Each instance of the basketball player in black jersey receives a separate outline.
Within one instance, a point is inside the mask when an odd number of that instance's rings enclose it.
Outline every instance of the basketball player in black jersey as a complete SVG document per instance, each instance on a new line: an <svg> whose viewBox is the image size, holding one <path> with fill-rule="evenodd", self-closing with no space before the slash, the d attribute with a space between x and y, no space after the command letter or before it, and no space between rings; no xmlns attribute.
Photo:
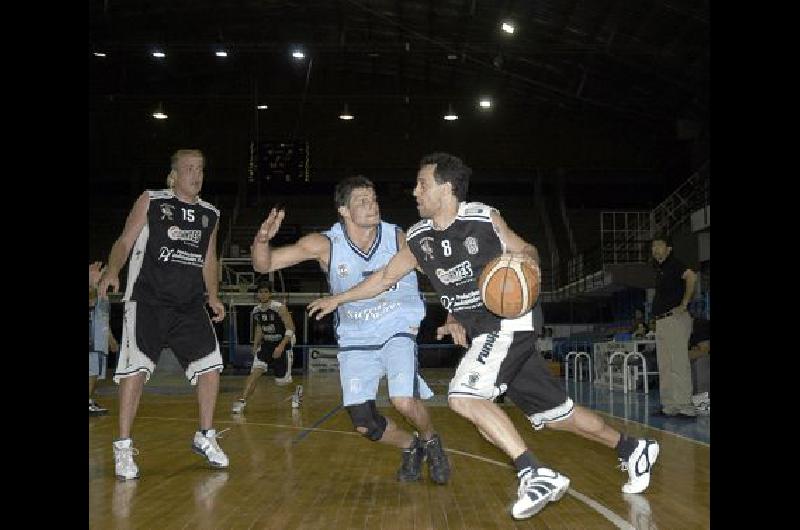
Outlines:
<svg viewBox="0 0 800 530"><path fill-rule="evenodd" d="M266 373L269 364L273 364L275 373L275 382L279 385L284 385L291 382L291 346L295 333L295 327L291 315L285 305L276 300L272 300L270 287L263 283L258 287L257 296L259 304L254 307L251 316L251 325L254 329L253 352L254 357L251 372L246 381L240 398L235 401L232 406L232 413L237 414L242 413L246 405L246 400L252 395L259 377Z"/></svg>
<svg viewBox="0 0 800 530"><path fill-rule="evenodd" d="M408 245L400 250L384 268L347 292L313 301L308 311L320 318L334 310L339 304L374 296L390 287L401 277L417 267L428 276L448 314L447 321L437 332L438 338L451 333L457 344L467 346L466 336L451 329L454 321L462 325L471 342L450 383L448 401L451 408L474 424L485 438L508 455L517 469L519 479L518 498L512 509L513 518L521 519L533 516L551 501L558 501L568 489L570 479L537 461L506 414L492 399L504 392L527 416L535 429L550 428L569 431L615 449L623 467L628 469L629 480L621 489L626 493L640 493L648 487L651 468L658 454L658 444L652 440L629 438L612 429L596 414L573 403L558 380L551 375L542 357L537 353L531 312L515 319L504 319L488 311L482 301L477 281L485 265L501 253L517 255L532 264L538 272L538 251L510 229L497 210L483 204L465 202L471 170L458 158L444 153L436 153L422 158L414 192L422 220L407 231Z"/></svg>
<svg viewBox="0 0 800 530"><path fill-rule="evenodd" d="M221 322L226 312L218 296L217 263L216 247L219 213L215 207L199 198L203 180L204 157L199 150L179 150L172 156L170 172L167 179L168 189L144 192L137 200L126 221L122 234L113 245L106 268L99 281L97 294L105 299L109 286L117 293L119 287L119 272L133 249L128 271L121 350L114 379L120 386L119 438L113 442L116 475L122 480L138 478L139 470L132 457L138 451L132 447L131 430L144 384L152 374L164 344L173 351L191 384L196 385L200 412L199 426L192 443L193 451L205 457L212 467L223 468L228 467L228 458L216 442L218 435L211 425L219 386L219 372L224 368L212 322ZM211 320L205 308L205 291L214 316Z"/></svg>

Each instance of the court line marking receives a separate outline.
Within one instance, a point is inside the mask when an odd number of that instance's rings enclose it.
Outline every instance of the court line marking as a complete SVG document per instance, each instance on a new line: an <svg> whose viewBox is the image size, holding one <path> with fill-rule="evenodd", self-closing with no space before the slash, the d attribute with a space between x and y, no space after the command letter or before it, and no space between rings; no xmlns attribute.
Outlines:
<svg viewBox="0 0 800 530"><path fill-rule="evenodd" d="M344 407L340 404L335 407L329 411L320 418L309 428L305 429L292 440L292 444L295 445L300 442L307 437L310 432L326 421L341 410Z"/></svg>
<svg viewBox="0 0 800 530"><path fill-rule="evenodd" d="M667 434L681 438L687 441L708 447L710 450L710 444L702 441L693 439L683 435L669 431L650 425L631 419L622 418L601 410L583 407L603 415L620 421L626 423L634 423L650 429L656 430Z"/></svg>
<svg viewBox="0 0 800 530"><path fill-rule="evenodd" d="M636 530L634 526L605 506L571 487L567 491L571 496L593 509L618 528L625 530ZM311 432L324 432L357 436L361 436L358 432L323 429L315 427L298 427L291 425L269 423L229 421L214 421L220 424L249 425L275 427L296 430L302 430L306 436ZM514 469L510 464L501 462L474 454L450 448L444 448L448 452L471 458L505 468ZM140 419L152 419L170 421L196 421L196 419L184 418L171 418L147 416L141 416ZM343 407L340 405L330 411L318 421L317 425L322 423Z"/></svg>

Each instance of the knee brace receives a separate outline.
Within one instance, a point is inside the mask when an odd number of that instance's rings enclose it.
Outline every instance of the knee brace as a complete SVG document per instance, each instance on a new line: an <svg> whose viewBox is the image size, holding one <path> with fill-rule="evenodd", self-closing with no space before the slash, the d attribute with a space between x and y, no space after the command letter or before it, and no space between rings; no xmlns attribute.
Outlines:
<svg viewBox="0 0 800 530"><path fill-rule="evenodd" d="M378 413L374 399L364 403L345 406L351 418L352 423L356 428L361 427L366 429L366 432L362 435L372 441L377 441L381 439L387 427L387 419Z"/></svg>

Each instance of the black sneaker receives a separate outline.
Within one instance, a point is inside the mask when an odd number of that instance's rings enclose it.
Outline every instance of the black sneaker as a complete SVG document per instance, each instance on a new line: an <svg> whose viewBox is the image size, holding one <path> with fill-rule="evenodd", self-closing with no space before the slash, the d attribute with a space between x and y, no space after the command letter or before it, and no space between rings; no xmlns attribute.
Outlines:
<svg viewBox="0 0 800 530"><path fill-rule="evenodd" d="M442 485L447 484L450 474L450 468L448 459L443 448L441 439L438 434L434 434L430 440L423 442L424 446L425 455L427 459L430 478L436 483Z"/></svg>
<svg viewBox="0 0 800 530"><path fill-rule="evenodd" d="M421 477L421 467L424 456L424 449L419 438L415 434L411 447L402 451L402 463L400 468L397 473L397 479L402 482L418 481Z"/></svg>

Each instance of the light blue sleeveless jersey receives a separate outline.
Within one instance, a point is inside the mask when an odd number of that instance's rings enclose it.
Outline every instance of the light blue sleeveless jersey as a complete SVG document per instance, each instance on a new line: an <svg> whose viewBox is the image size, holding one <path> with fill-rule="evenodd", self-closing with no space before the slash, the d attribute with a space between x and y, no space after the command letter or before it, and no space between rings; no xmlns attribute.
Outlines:
<svg viewBox="0 0 800 530"><path fill-rule="evenodd" d="M350 349L378 349L393 336L406 335L414 338L418 327L425 314L424 304L418 289L416 272L412 271L393 287L374 298L343 304L336 310L336 333L341 352ZM374 244L367 253L363 252L348 237L341 223L337 223L323 234L331 241L331 253L328 274L331 293L336 294L350 289L372 273L384 267L397 252L397 226L381 221Z"/></svg>

